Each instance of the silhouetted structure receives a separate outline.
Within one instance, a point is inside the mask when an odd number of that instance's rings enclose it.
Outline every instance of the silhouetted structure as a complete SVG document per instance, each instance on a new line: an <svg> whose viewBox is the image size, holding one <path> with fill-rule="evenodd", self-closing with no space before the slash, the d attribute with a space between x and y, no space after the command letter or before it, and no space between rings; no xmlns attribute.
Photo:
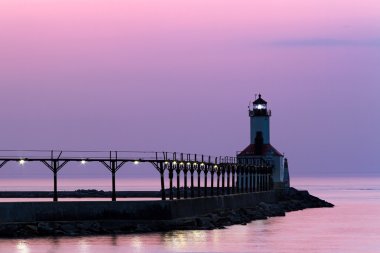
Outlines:
<svg viewBox="0 0 380 253"><path fill-rule="evenodd" d="M273 183L273 187L278 188L289 187L289 174L287 162L283 155L270 144L270 122L271 112L267 107L267 102L259 94L258 98L249 106L250 128L250 144L242 151L237 153L237 159L239 164L249 164L258 167L266 167L265 173L261 173L253 177L244 173L239 173L238 180L239 187L246 188L247 185L256 189L262 190L260 185L269 185Z"/></svg>
<svg viewBox="0 0 380 253"><path fill-rule="evenodd" d="M148 163L153 165L160 174L161 188L161 200L174 199L175 193L178 200L182 197L189 198L210 196L231 194L241 192L248 192L268 190L270 186L269 182L261 182L261 186L256 189L250 188L238 188L235 183L236 179L236 174L240 171L246 171L248 174L254 171L260 175L269 173L269 167L241 164L237 163L236 157L215 157L193 154L188 154L172 152L147 152L113 151L106 152L96 151L36 151L8 150L4 151L0 151L0 168L6 164L12 162L17 162L21 164L28 162L41 162L53 172L53 189L54 195L53 200L58 202L58 192L57 187L58 173L64 166L70 162L78 163L83 165L87 163L97 163L101 164L111 172L112 184L112 201L116 201L116 173L125 163ZM181 179L182 175L184 179L184 188L188 190L177 191L176 189L181 189ZM167 175L169 180L169 189L165 190L165 175ZM176 187L173 187L173 178L176 173ZM190 187L188 187L188 175L190 172ZM204 178L203 186L201 178L202 173ZM197 183L195 186L194 175L197 179ZM208 187L208 180L210 180L210 187ZM24 154L20 159L20 153Z"/></svg>

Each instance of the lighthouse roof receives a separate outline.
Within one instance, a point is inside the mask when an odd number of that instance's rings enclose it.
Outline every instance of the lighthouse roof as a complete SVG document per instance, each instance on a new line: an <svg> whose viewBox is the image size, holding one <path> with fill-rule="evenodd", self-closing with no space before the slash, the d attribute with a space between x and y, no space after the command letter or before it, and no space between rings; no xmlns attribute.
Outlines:
<svg viewBox="0 0 380 253"><path fill-rule="evenodd" d="M261 149L260 151L256 144L251 144L248 146L242 151L237 155L240 156L266 156L270 155L275 156L283 156L283 154L282 154L270 144L263 144Z"/></svg>
<svg viewBox="0 0 380 253"><path fill-rule="evenodd" d="M260 93L258 97L253 103L254 105L263 104L265 104L266 106L267 102L265 100L261 98L261 94Z"/></svg>

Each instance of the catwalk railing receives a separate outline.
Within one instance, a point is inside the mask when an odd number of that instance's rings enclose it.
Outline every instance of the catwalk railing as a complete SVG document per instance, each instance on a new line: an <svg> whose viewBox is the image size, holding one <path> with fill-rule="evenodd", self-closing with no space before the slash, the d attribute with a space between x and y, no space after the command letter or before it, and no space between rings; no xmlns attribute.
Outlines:
<svg viewBox="0 0 380 253"><path fill-rule="evenodd" d="M58 172L69 162L79 163L83 165L87 163L100 163L111 172L112 178L112 201L116 201L116 173L125 163L150 163L160 173L161 195L162 200L167 200L167 194L170 200L181 198L189 198L264 191L270 190L273 186L272 177L272 165L266 161L260 158L245 159L243 163L238 161L236 157L222 156L217 157L213 156L207 156L200 154L190 154L173 152L135 151L84 151L32 150L0 150L0 168L11 162L16 162L22 165L28 162L40 162L50 169L53 174L53 201L58 201L58 192L57 188ZM167 171L169 182L169 188L165 189L165 171ZM174 174L176 174L176 186L174 190L173 183ZM183 188L181 188L181 174L183 177ZM203 187L201 184L201 176L203 173ZM190 186L188 186L188 174L190 177ZM210 186L208 186L208 177L210 177ZM197 184L193 181L196 176Z"/></svg>

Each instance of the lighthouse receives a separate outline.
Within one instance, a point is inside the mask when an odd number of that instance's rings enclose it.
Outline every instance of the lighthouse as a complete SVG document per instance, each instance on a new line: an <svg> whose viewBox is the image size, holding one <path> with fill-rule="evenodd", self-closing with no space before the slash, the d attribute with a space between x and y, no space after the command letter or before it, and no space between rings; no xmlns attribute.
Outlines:
<svg viewBox="0 0 380 253"><path fill-rule="evenodd" d="M262 97L260 93L257 99L250 104L248 112L249 112L250 124L250 143L242 152L238 152L237 159L242 162L250 161L256 163L263 162L272 166L272 179L274 188L282 188L289 187L289 180L288 161L284 156L284 155L271 145L270 138L270 118L272 114L268 107L268 103Z"/></svg>
<svg viewBox="0 0 380 253"><path fill-rule="evenodd" d="M263 145L264 144L270 144L270 121L271 111L267 109L267 102L263 99L262 98L260 93L257 99L253 102L253 108L249 110L250 122L250 144L254 144L256 138L262 138Z"/></svg>

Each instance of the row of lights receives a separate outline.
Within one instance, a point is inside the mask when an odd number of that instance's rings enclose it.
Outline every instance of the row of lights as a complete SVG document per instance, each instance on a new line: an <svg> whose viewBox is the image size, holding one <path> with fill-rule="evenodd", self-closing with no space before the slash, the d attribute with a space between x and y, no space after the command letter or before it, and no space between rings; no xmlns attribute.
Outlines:
<svg viewBox="0 0 380 253"><path fill-rule="evenodd" d="M20 165L24 165L26 162L26 160L24 159L20 159L19 162ZM83 165L84 165L88 162L86 160L82 160L79 162ZM138 165L140 163L137 159L136 161L132 162L136 165ZM175 161L174 161L171 163L175 165L178 163ZM206 164L202 163L201 162L200 166L204 166ZM165 161L166 166L168 164L170 163L167 161ZM179 165L184 165L184 163L182 162L180 162ZM195 166L199 165L195 162L195 163L192 164ZM214 165L215 170L217 168L219 167L216 165ZM189 162L187 162L187 165L191 165L191 163Z"/></svg>
<svg viewBox="0 0 380 253"><path fill-rule="evenodd" d="M26 162L26 160L24 159L20 159L19 162L20 165L24 165ZM79 162L83 165L84 165L88 162L86 160L82 160ZM136 165L138 165L140 162L136 160L137 161L132 162Z"/></svg>
<svg viewBox="0 0 380 253"><path fill-rule="evenodd" d="M172 164L175 165L178 163L175 161L173 161ZM195 162L194 161L193 165L196 166L199 164ZM189 162L185 163L189 166L192 164ZM167 161L164 162L166 165L170 163ZM179 165L184 165L184 163L182 162L180 162ZM200 166L205 166L205 164L203 163L201 163ZM217 168L219 167L216 165L214 165L215 170Z"/></svg>

